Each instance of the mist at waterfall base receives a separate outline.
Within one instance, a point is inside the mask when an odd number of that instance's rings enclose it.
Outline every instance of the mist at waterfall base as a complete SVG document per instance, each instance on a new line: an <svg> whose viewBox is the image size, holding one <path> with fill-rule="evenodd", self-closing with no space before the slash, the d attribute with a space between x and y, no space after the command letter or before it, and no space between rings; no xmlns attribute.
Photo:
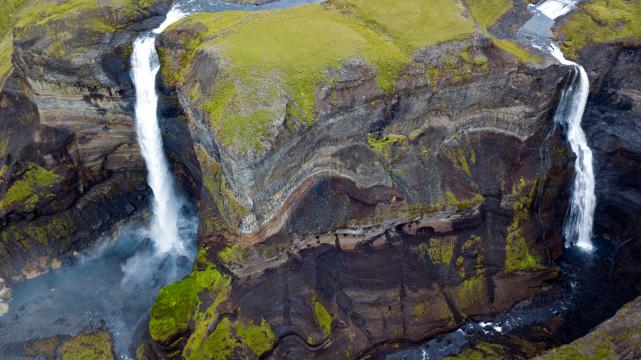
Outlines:
<svg viewBox="0 0 641 360"><path fill-rule="evenodd" d="M135 345L147 327L149 312L159 288L184 276L191 270L193 256L177 256L168 252L163 258L158 256L150 238L146 219L138 219L121 226L116 233L101 240L98 248L78 258L73 264L19 284L14 289L8 313L0 318L0 358L9 360L30 358L21 356L23 342L58 335L72 335L82 331L107 330L111 333L114 343L114 351L119 359L131 359ZM185 239L194 239L197 226L197 218L193 210L184 209L178 225L178 235ZM148 258L153 260L135 266L137 271L125 272L125 268L133 270L132 259ZM192 254L195 250L188 246L186 250Z"/></svg>
<svg viewBox="0 0 641 360"><path fill-rule="evenodd" d="M66 336L88 331L107 330L112 335L116 356L121 359L133 359L134 348L146 330L150 309L161 287L184 276L191 270L196 251L194 242L197 228L197 215L177 192L164 151L157 115L158 97L156 91L156 76L159 69L159 63L155 48L155 37L172 23L186 15L173 8L159 27L152 31L141 35L134 43L132 54L132 78L136 91L136 128L141 151L148 170L148 184L152 191L149 218L135 220L123 225L112 235L98 242L100 246L77 259L72 265L17 285L9 302L9 312L0 318L0 359L22 359L22 344L26 341L59 335Z"/></svg>

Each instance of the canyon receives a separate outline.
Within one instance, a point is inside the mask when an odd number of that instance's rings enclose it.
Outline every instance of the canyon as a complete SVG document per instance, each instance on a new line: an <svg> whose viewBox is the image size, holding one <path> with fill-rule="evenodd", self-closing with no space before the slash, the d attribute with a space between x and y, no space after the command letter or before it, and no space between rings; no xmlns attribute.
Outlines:
<svg viewBox="0 0 641 360"><path fill-rule="evenodd" d="M147 59L136 52L149 32L161 26L172 5L169 1L43 1L45 8L22 8L11 32L13 49L9 70L0 77L0 181L0 299L12 317L11 289L71 269L125 223L148 223L149 232L134 236L130 259L147 259L149 270L172 273L141 285L151 311L136 315L135 337L114 341L116 355L141 359L312 358L381 358L474 323L495 318L526 302L544 303L545 294L561 291L569 282L566 214L574 208L577 173L575 150L554 115L577 74L570 65L517 39L517 30L533 16L524 4L508 1L493 12L472 2L381 0L284 1L258 5L177 3L188 16L154 35L160 71L137 80L130 59ZM581 124L593 158L596 200L592 257L602 257L591 270L632 291L602 301L580 326L560 316L542 320L536 333L570 334L553 342L509 333L490 346L473 336L461 354L517 358L571 354L634 359L637 352L634 312L639 274L638 218L641 214L641 187L637 181L641 156L639 137L641 56L635 19L639 2L617 4L620 18L584 23L598 15L597 0L560 19L553 29L564 53L585 68L590 93ZM165 167L148 161L165 151L169 178L177 187L163 219L157 216L163 187L146 184L149 176ZM152 155L140 151L142 121L158 121L160 140ZM5 356L24 357L37 337L3 344ZM619 37L602 39L598 29L620 26ZM141 108L141 83L152 98ZM186 252L168 245L171 239L185 243ZM96 328L117 337L109 322ZM581 34L590 30L598 41L586 41ZM158 253L172 252L171 266ZM614 314L583 339L577 339ZM54 345L54 355L66 345Z"/></svg>

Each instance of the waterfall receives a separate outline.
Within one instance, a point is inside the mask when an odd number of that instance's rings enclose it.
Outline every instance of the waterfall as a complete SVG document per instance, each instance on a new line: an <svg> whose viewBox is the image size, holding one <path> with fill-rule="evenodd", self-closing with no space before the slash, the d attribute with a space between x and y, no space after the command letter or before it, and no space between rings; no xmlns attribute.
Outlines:
<svg viewBox="0 0 641 360"><path fill-rule="evenodd" d="M135 40L131 57L132 77L136 95L135 113L136 119L136 129L138 140L148 173L148 183L153 193L152 218L150 227L151 237L158 253L165 253L171 251L183 254L185 247L178 233L178 223L180 212L181 202L177 197L172 176L169 170L168 162L163 150L163 143L158 121L157 110L158 96L156 92L156 76L160 68L160 63L155 47L156 37L169 26L187 15L176 8L172 8L163 23L151 32L145 33Z"/></svg>
<svg viewBox="0 0 641 360"><path fill-rule="evenodd" d="M567 60L557 45L552 42L550 28L554 24L554 20L567 14L575 8L578 0L547 0L533 7L535 16L519 30L521 36L529 40L533 46L542 49L546 48L562 65L570 66L573 70L568 84L562 93L560 101L554 117L556 123L564 127L572 150L576 156L575 167L575 174L570 202L570 207L564 226L564 234L566 241L566 246L576 246L588 252L593 250L592 235L594 214L596 206L595 183L592 152L588 145L581 123L589 92L589 79L583 67L574 62Z"/></svg>
<svg viewBox="0 0 641 360"><path fill-rule="evenodd" d="M567 244L577 246L587 251L591 251L593 247L591 239L592 235L594 213L596 205L595 182L593 167L593 157L592 152L587 143L585 134L581 126L581 122L589 92L589 82L588 77L583 67L574 62L567 60L561 51L556 45L551 45L551 53L561 64L573 67L573 74L568 85L564 90L557 110L555 114L555 121L564 126L572 151L576 154L575 167L575 174L569 212L565 222L564 233Z"/></svg>

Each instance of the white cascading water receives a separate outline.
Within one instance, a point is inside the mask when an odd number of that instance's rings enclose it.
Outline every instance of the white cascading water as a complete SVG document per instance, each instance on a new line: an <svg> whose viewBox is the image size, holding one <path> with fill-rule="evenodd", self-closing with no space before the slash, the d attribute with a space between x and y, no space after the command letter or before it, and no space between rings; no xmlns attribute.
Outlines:
<svg viewBox="0 0 641 360"><path fill-rule="evenodd" d="M583 67L574 62L567 60L557 45L550 44L550 53L563 65L571 66L574 70L572 78L564 90L557 110L555 114L555 121L563 126L566 130L568 142L576 156L575 167L575 174L569 212L565 222L564 231L567 246L575 245L586 251L593 251L592 236L594 214L596 206L595 183L592 152L588 145L581 123L589 92L589 79ZM536 7L542 14L553 20L565 15L575 8L576 0L547 0Z"/></svg>
<svg viewBox="0 0 641 360"><path fill-rule="evenodd" d="M160 68L160 64L155 46L157 36L173 23L187 15L177 8L172 8L163 23L151 32L144 34L135 40L131 57L132 77L136 92L136 103L135 108L137 137L148 172L148 183L153 193L153 210L150 231L157 253L164 253L174 251L180 254L184 253L185 247L178 234L178 223L181 205L174 188L174 183L163 148L163 142L158 122L157 111L158 96L156 92L156 76Z"/></svg>

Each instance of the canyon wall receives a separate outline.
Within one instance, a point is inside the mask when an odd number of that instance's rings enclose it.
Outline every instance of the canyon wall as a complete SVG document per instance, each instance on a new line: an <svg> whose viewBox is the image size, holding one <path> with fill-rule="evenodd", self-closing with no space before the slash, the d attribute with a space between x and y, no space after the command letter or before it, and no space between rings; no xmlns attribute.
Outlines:
<svg viewBox="0 0 641 360"><path fill-rule="evenodd" d="M362 57L348 58L337 67L328 67L328 80L315 85L312 119L308 118L300 97L287 91L286 74L261 73L248 81L260 84L259 93L244 97L242 84L228 87L237 65L224 51L233 44L216 45L220 38L241 30L242 21L218 33L210 29L224 20L199 16L181 23L159 36L163 87L167 94L175 93L191 135L199 166L188 166L200 192L199 254L195 271L185 279L163 289L152 311L150 334L155 343L147 350L156 356L195 359L215 353L231 357L350 358L393 349L398 344L415 342L461 325L467 319L495 313L534 293L558 275L553 260L561 256L563 241L559 234L564 216L573 161L559 128L554 127L552 117L568 70L547 59L531 63L499 47L492 38L478 32L462 40L453 40L415 50L387 91L381 88L380 70ZM222 107L232 113L238 107L242 117L264 109L273 115L258 130L230 133L219 121L216 106L231 92L235 98ZM182 305L174 305L185 288L197 288ZM300 62L300 73L308 64Z"/></svg>

